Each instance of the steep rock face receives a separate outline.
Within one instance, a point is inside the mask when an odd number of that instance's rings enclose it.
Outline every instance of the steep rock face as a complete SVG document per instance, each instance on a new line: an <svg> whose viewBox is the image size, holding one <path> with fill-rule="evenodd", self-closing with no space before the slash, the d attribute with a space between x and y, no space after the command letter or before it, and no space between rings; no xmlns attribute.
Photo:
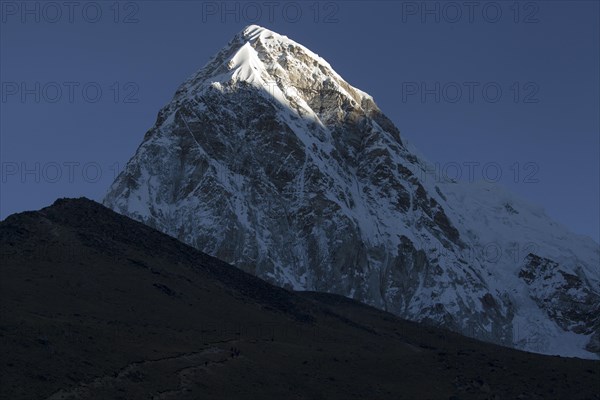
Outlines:
<svg viewBox="0 0 600 400"><path fill-rule="evenodd" d="M148 131L139 149L108 191L104 205L139 220L257 276L283 287L331 292L348 296L414 320L428 321L492 342L543 352L590 356L583 348L587 336L558 325L529 295L529 286L517 276L521 259L503 254L513 245L535 244L535 252L569 266L578 261L593 290L598 290L598 249L594 241L578 240L533 207L523 204L493 187L475 187L432 179L426 173L430 166L403 143L398 130L367 94L349 85L320 57L286 37L252 25L240 33L201 70L178 89L171 103L160 111L155 126ZM492 261L483 251L493 242L502 255ZM557 234L577 243L575 248L558 240ZM515 211L508 214L506 203Z"/></svg>
<svg viewBox="0 0 600 400"><path fill-rule="evenodd" d="M595 292L580 269L576 269L575 273L570 273L563 270L559 264L548 259L529 254L525 259L524 264L518 275L530 286L530 296L541 309L545 310L549 317L565 330L580 334L591 335L590 341L586 347L589 351L600 353L600 348L598 344L598 336L600 332L600 294Z"/></svg>

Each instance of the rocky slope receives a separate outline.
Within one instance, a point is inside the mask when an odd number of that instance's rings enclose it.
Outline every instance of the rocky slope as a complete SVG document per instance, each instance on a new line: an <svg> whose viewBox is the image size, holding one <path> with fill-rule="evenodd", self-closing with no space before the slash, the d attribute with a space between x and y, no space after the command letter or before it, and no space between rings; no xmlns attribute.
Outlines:
<svg viewBox="0 0 600 400"><path fill-rule="evenodd" d="M158 399L397 399L600 399L598 385L600 362L530 354L466 338L454 333L411 322L343 297L329 294L286 291L202 253L170 237L86 199L62 199L43 210L12 215L0 223L0 355L0 399L34 399Z"/></svg>
<svg viewBox="0 0 600 400"><path fill-rule="evenodd" d="M143 222L208 253L279 286L341 294L412 320L440 325L474 337L535 352L594 358L597 323L580 321L562 322L557 312L573 305L568 295L549 305L541 303L533 287L519 273L528 253L556 262L562 272L577 276L590 304L586 310L597 308L600 282L598 245L590 239L576 236L549 219L540 209L524 203L493 185L449 182L430 176L431 167L402 141L399 131L367 94L349 85L320 57L286 37L257 26L250 26L241 32L203 68L180 87L171 102L160 111L155 124L104 199L105 206ZM557 286L553 290L564 292L568 287ZM590 329L575 329L583 323ZM584 318L579 312L573 318Z"/></svg>

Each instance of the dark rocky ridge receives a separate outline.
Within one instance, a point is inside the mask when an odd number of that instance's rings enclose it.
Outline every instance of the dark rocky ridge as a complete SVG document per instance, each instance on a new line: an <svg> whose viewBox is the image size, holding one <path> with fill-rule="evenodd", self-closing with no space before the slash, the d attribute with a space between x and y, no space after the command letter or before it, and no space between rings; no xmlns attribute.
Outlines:
<svg viewBox="0 0 600 400"><path fill-rule="evenodd" d="M17 399L315 399L450 399L599 399L600 362L535 355L480 342L457 334L411 322L343 297L330 294L288 291L269 284L148 227L85 199L64 199L43 210L12 215L0 223L0 318L0 398Z"/></svg>

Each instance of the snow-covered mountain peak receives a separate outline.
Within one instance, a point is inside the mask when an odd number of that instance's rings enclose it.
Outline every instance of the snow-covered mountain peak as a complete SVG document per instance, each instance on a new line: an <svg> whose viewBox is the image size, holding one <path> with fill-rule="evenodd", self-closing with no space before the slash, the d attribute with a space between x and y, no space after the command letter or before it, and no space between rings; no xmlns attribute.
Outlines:
<svg viewBox="0 0 600 400"><path fill-rule="evenodd" d="M301 53L321 65L328 69L339 78L341 78L331 67L328 62L316 54L306 47L285 36L257 25L250 25L237 35L241 37L242 41L250 43L264 56L269 56L275 59L285 55L284 53L289 50L296 54Z"/></svg>
<svg viewBox="0 0 600 400"><path fill-rule="evenodd" d="M234 90L236 86L249 84L281 106L293 109L300 118L306 117L318 120L320 125L327 125L329 119L337 120L335 115L321 115L323 100L343 103L343 107L360 109L363 114L373 110L379 111L371 96L347 83L339 74L335 72L329 63L309 49L285 36L256 25L250 25L239 33L203 68L179 88L174 99L175 103L191 98L197 100L208 90L216 89L222 91Z"/></svg>
<svg viewBox="0 0 600 400"><path fill-rule="evenodd" d="M350 85L315 53L286 37L257 26L251 26L236 35L208 64L180 86L172 101L160 111L156 123L125 168L112 185L104 201L108 207L139 220L238 267L281 286L343 294L410 319L432 322L481 339L543 353L595 357L600 351L600 273L598 269L600 254L596 243L581 239L548 218L542 211L492 187L435 181L426 173L428 162L405 146L395 125L380 111L370 96Z"/></svg>

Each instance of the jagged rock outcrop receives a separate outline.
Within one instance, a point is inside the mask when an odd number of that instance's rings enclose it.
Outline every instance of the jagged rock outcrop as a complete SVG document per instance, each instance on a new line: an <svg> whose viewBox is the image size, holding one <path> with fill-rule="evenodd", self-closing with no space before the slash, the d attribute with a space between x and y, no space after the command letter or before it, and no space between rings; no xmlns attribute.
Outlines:
<svg viewBox="0 0 600 400"><path fill-rule="evenodd" d="M586 349L593 352L600 353L600 348L598 339L600 334L600 294L592 288L583 272L577 268L573 274L563 270L559 264L549 259L530 254L525 258L524 265L518 275L529 285L530 296L541 309L545 310L549 317L559 325L563 330L585 335L590 335L590 340L586 346Z"/></svg>

